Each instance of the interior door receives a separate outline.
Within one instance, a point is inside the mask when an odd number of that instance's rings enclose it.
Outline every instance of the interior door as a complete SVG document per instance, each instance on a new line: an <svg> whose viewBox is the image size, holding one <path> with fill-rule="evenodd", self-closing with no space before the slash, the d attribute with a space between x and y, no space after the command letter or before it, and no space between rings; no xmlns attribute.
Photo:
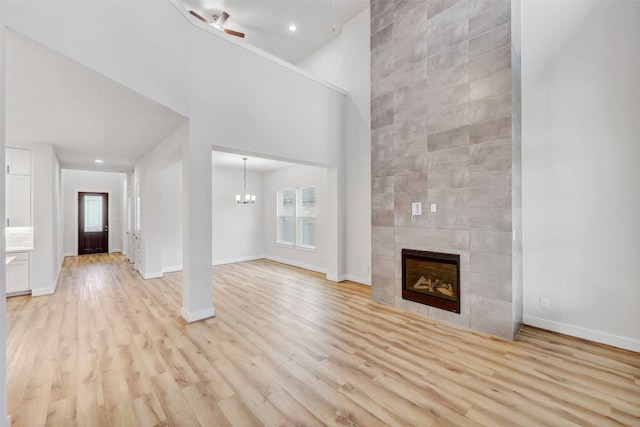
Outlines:
<svg viewBox="0 0 640 427"><path fill-rule="evenodd" d="M108 252L108 193L99 193L79 192L78 197L78 255L100 253L104 253Z"/></svg>

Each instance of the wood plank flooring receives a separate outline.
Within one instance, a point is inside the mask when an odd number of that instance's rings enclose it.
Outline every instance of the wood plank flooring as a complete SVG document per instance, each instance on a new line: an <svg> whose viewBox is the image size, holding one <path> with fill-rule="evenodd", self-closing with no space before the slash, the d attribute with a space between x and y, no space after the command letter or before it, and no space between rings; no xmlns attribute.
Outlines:
<svg viewBox="0 0 640 427"><path fill-rule="evenodd" d="M370 301L370 288L349 282L334 284L313 273L264 260L213 267L216 318L188 325L181 318L181 273L173 273L144 282L119 253L66 258L56 295L32 298L25 296L8 299L8 410L15 426L199 426L480 426L579 426L640 425L640 354L526 327L514 343L442 323Z"/></svg>

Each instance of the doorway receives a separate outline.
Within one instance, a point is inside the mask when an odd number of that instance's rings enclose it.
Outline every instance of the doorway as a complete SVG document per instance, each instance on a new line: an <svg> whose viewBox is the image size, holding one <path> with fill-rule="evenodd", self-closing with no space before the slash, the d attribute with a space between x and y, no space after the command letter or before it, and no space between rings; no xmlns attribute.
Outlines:
<svg viewBox="0 0 640 427"><path fill-rule="evenodd" d="M108 253L108 193L84 192L78 192L78 255L101 253Z"/></svg>

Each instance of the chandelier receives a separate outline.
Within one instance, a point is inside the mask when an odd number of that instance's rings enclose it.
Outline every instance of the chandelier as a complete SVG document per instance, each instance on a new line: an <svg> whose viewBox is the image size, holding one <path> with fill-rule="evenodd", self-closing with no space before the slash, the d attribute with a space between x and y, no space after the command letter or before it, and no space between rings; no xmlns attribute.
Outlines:
<svg viewBox="0 0 640 427"><path fill-rule="evenodd" d="M242 200L242 196L240 194L236 194L235 199L238 204L251 204L255 203L256 199L256 195L254 195L247 193L246 186L246 167L247 157L243 158L244 166L244 184L243 188L244 200Z"/></svg>

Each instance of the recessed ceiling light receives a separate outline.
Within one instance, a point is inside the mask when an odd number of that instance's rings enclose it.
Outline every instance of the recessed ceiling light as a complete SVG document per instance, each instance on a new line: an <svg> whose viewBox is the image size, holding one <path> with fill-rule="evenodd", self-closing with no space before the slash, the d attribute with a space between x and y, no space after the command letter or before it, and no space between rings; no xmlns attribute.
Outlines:
<svg viewBox="0 0 640 427"><path fill-rule="evenodd" d="M297 27L293 24L292 23L289 27L289 29L291 32L295 32L297 29Z"/></svg>
<svg viewBox="0 0 640 427"><path fill-rule="evenodd" d="M99 159L96 159L95 162L96 163L100 164L103 163L103 160Z"/></svg>

